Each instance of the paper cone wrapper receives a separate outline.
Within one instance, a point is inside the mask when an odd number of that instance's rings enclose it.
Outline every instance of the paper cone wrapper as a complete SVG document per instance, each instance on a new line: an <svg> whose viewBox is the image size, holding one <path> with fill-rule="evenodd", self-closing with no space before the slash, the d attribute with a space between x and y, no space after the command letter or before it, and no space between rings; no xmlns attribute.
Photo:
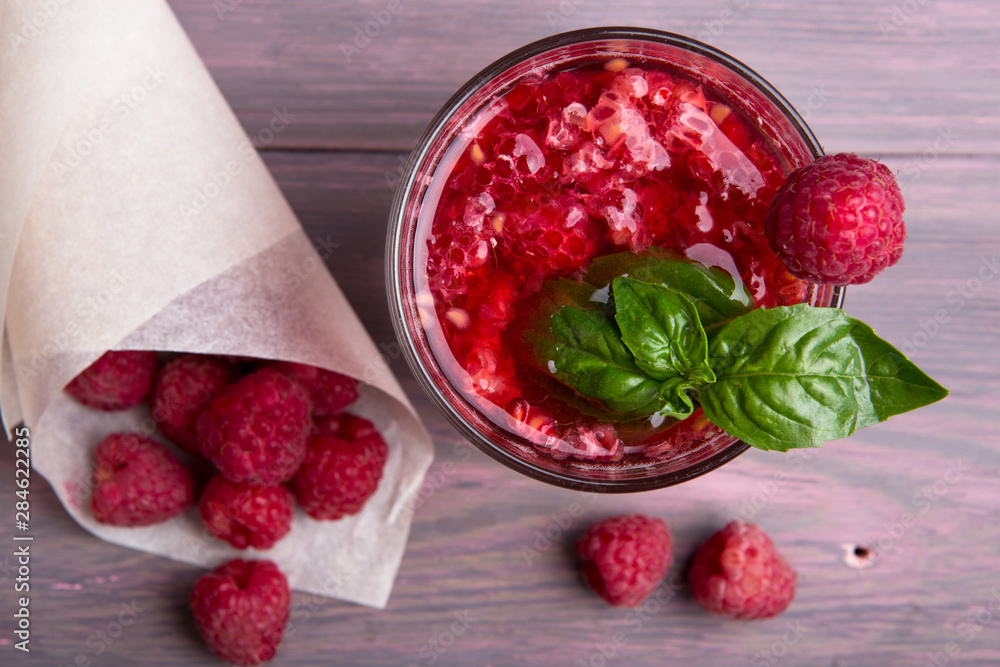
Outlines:
<svg viewBox="0 0 1000 667"><path fill-rule="evenodd" d="M87 530L108 541L206 567L240 556L276 560L295 589L384 608L406 544L414 501L433 452L431 441L387 365L325 267L341 252L334 238L311 243L164 0L104 0L100 3L4 0L0 14L5 36L0 48L0 128L0 302L5 322L0 371L0 406L7 429L22 421L30 428L32 467L48 479L67 511ZM268 552L238 551L206 534L196 509L161 525L123 529L96 523L89 512L93 450L106 433L117 431L153 431L148 406L108 414L77 405L61 389L108 349L139 349L246 356L300 362L347 374L365 382L358 402L348 410L375 422L391 449L379 489L359 514L334 522L315 522L297 509L291 533ZM294 121L294 112L275 108L270 126L255 139L265 144Z"/></svg>

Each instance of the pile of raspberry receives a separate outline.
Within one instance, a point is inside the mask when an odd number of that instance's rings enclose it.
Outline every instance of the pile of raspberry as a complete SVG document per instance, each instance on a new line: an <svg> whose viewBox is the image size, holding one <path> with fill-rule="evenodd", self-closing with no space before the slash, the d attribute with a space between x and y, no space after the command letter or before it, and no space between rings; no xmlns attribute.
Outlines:
<svg viewBox="0 0 1000 667"><path fill-rule="evenodd" d="M180 354L162 363L160 353L147 351L108 351L67 385L64 391L83 405L106 412L127 409L148 401L157 432L110 433L96 447L90 507L96 521L114 526L148 526L174 518L197 505L207 533L239 549L269 550L290 532L296 503L312 520L334 521L361 511L378 487L388 455L388 445L371 421L345 411L359 398L359 382L345 375L299 363L191 354ZM203 578L192 595L192 609L201 634L216 654L236 664L254 665L270 659L281 639L290 600L286 578L271 561L231 561Z"/></svg>

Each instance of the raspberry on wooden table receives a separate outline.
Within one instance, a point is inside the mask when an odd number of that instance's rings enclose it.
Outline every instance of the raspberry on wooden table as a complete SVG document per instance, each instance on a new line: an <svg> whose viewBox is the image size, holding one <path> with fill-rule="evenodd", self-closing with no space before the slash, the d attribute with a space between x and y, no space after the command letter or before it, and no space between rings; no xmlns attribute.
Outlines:
<svg viewBox="0 0 1000 667"><path fill-rule="evenodd" d="M635 607L651 594L663 578L672 560L672 539L665 521L643 515L625 515L604 520L591 526L577 542L577 552L583 563L583 573L586 583L606 601L613 606Z"/></svg>
<svg viewBox="0 0 1000 667"><path fill-rule="evenodd" d="M91 509L96 520L102 523L120 526L145 526L165 521L182 513L194 505L194 480L188 469L163 445L149 437L132 433L114 433L105 437L95 451L94 487L91 498Z"/></svg>
<svg viewBox="0 0 1000 667"><path fill-rule="evenodd" d="M233 559L197 579L189 601L197 629L210 649L223 660L238 665L259 665L272 659L282 640L290 612L291 595L287 579L274 562L268 560L254 561Z"/></svg>
<svg viewBox="0 0 1000 667"><path fill-rule="evenodd" d="M795 596L796 574L785 558L780 554L767 534L757 525L736 519L712 536L699 548L688 574L694 600L709 612L744 620L770 618L783 612Z"/></svg>
<svg viewBox="0 0 1000 667"><path fill-rule="evenodd" d="M129 351L108 351L73 379L65 388L66 392L83 405L105 411L121 410L137 405L143 401L149 393L156 371L159 355L154 351Z"/></svg>

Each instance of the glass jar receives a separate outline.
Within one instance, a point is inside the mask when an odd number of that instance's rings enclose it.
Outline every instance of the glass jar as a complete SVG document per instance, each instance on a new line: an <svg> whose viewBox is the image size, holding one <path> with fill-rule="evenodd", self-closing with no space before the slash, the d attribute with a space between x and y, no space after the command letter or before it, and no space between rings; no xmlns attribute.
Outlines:
<svg viewBox="0 0 1000 667"><path fill-rule="evenodd" d="M459 90L433 120L410 157L397 189L390 217L386 270L391 314L408 363L422 388L460 433L493 458L530 477L559 486L593 492L633 492L664 487L686 481L718 467L745 451L749 446L709 425L681 450L656 457L625 455L613 461L596 461L561 455L560 451L539 447L537 434L530 433L530 416L484 399L475 391L468 373L457 361L444 335L443 322L427 280L430 241L436 210L460 155L479 150L476 137L507 102L505 96L525 81L538 82L561 71L603 67L612 72L636 68L640 71L667 71L711 91L711 116L692 111L692 126L735 112L761 146L765 146L783 175L821 155L823 150L801 117L777 91L748 67L716 49L680 35L639 28L593 28L556 35L525 46L491 64ZM844 289L811 285L803 288L802 299L816 306L841 306ZM540 163L537 141L514 148L513 154L528 162L532 175ZM727 158L746 180L746 173L736 156ZM459 310L453 320L468 326L467 313ZM646 166L654 170L657 166L647 155ZM487 244L481 246L485 254L495 250ZM652 96L654 91L632 91Z"/></svg>

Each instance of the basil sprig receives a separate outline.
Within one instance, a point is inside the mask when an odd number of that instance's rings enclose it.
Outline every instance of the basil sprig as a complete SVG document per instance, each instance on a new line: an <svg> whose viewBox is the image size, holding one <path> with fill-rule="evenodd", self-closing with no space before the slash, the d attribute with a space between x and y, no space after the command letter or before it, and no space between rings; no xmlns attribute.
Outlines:
<svg viewBox="0 0 1000 667"><path fill-rule="evenodd" d="M644 282L627 277L618 277L613 282L615 320L621 332L622 341L635 358L635 363L645 374L662 382L658 393L661 403L656 411L665 416L680 418L689 416L695 410L690 394L704 384L715 381L715 376L708 364L708 346L706 333L700 322L697 308L689 299L679 292L663 285Z"/></svg>
<svg viewBox="0 0 1000 667"><path fill-rule="evenodd" d="M690 416L699 402L709 420L733 436L761 449L786 451L791 448L820 446L825 441L849 436L854 430L943 399L949 393L868 326L835 308L818 308L805 304L748 311L743 288L724 273L672 255L636 256L625 253L597 260L580 281L554 281L543 287L540 311L536 312L524 335L533 352L535 368L601 406L610 420L636 419L657 414L678 419ZM616 269L628 274L611 276Z"/></svg>

